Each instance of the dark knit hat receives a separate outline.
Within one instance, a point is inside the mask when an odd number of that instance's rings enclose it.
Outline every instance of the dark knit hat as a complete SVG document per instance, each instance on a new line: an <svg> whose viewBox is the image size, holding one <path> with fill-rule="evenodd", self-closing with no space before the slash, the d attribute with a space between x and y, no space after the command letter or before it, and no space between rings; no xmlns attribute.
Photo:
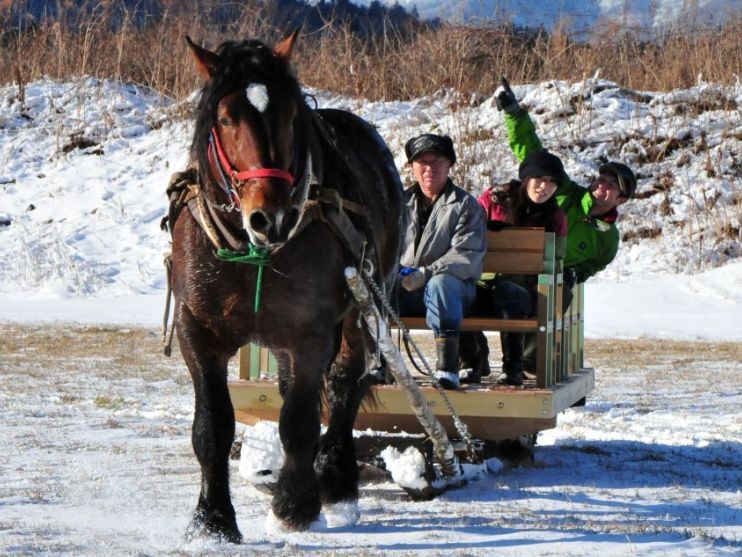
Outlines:
<svg viewBox="0 0 742 557"><path fill-rule="evenodd" d="M600 166L599 171L600 174L611 174L615 176L619 184L619 186L623 196L630 199L634 194L637 184L636 178L632 170L625 164L615 161L611 161Z"/></svg>
<svg viewBox="0 0 742 557"><path fill-rule="evenodd" d="M404 147L408 162L412 162L416 157L425 152L436 152L448 158L453 165L456 161L456 156L453 145L452 139L448 136L443 136L432 134L423 134L409 140Z"/></svg>
<svg viewBox="0 0 742 557"><path fill-rule="evenodd" d="M519 169L519 177L521 181L531 177L549 176L553 178L560 184L563 180L565 174L563 165L559 157L544 150L531 153L521 163Z"/></svg>

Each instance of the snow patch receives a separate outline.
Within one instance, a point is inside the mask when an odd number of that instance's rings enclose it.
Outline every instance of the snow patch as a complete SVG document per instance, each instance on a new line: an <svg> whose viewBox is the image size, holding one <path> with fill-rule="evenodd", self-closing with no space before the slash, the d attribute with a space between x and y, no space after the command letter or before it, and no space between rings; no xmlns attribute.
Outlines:
<svg viewBox="0 0 742 557"><path fill-rule="evenodd" d="M388 445L380 454L385 464L386 468L392 475L393 481L400 486L405 488L421 490L428 486L428 482L424 479L425 469L425 461L423 456L416 448L411 446L406 448L404 452L400 452L397 448Z"/></svg>
<svg viewBox="0 0 742 557"><path fill-rule="evenodd" d="M253 426L246 426L242 439L242 447L240 455L239 474L254 484L269 484L276 483L284 461L284 454L278 431L278 423L270 421L261 421Z"/></svg>

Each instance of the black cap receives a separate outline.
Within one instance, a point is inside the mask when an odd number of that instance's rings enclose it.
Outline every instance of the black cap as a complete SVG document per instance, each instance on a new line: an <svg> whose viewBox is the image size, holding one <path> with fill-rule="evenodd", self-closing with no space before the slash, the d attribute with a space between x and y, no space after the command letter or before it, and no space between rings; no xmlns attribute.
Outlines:
<svg viewBox="0 0 742 557"><path fill-rule="evenodd" d="M408 162L412 162L416 157L425 152L436 152L446 157L450 160L452 165L456 162L456 157L452 140L449 136L442 136L434 134L423 134L409 140L404 147Z"/></svg>
<svg viewBox="0 0 742 557"><path fill-rule="evenodd" d="M637 183L636 178L632 170L625 164L615 161L611 161L600 166L599 171L600 174L611 174L616 176L622 195L627 198L632 198L636 189Z"/></svg>
<svg viewBox="0 0 742 557"><path fill-rule="evenodd" d="M565 174L563 165L559 157L545 150L530 153L521 163L519 167L519 177L521 181L531 177L549 176L555 179L559 185L562 183Z"/></svg>

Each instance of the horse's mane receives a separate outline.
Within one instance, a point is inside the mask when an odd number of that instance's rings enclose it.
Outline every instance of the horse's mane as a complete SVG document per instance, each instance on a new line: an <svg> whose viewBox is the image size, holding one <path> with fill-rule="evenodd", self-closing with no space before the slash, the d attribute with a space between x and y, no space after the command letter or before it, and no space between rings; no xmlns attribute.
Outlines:
<svg viewBox="0 0 742 557"><path fill-rule="evenodd" d="M213 72L212 78L204 84L198 104L194 136L191 148L191 160L197 160L200 168L206 168L207 162L206 156L209 133L215 123L217 106L220 99L231 92L243 88L250 82L258 81L276 83L285 91L296 98L300 98L302 93L298 81L292 73L289 64L274 54L273 50L262 42L255 40L225 41L217 48L216 53L220 60Z"/></svg>

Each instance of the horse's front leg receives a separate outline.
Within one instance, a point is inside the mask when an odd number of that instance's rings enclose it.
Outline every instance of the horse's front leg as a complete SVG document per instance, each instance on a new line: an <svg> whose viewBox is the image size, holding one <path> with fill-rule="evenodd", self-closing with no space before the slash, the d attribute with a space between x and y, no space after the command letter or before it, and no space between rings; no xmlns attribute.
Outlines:
<svg viewBox="0 0 742 557"><path fill-rule="evenodd" d="M321 485L321 497L323 504L333 505L340 502L354 504L358 498L358 484L359 476L352 432L357 412L363 397L368 388L368 381L361 381L365 368L365 345L370 345L372 340L367 336L365 343L363 336L366 333L357 326L358 312L353 310L344 320L341 347L328 376L328 407L330 419L326 433L322 437L318 453L315 460L315 466Z"/></svg>
<svg viewBox="0 0 742 557"><path fill-rule="evenodd" d="M195 513L187 532L187 537L206 535L215 536L234 543L241 543L242 537L237 525L230 494L228 460L235 430L234 413L227 387L227 364L230 353L211 332L201 326L182 304L179 309L177 326L180 348L191 375L195 393L195 410L192 431L192 445L201 467L201 489Z"/></svg>
<svg viewBox="0 0 742 557"><path fill-rule="evenodd" d="M279 424L279 432L285 455L285 460L278 479L272 503L273 513L288 530L304 530L318 518L321 507L318 483L313 466L320 430L320 394L323 375L333 355L335 344L331 335L306 337L290 351L288 359L291 369L281 371L290 375L283 383L285 388Z"/></svg>

